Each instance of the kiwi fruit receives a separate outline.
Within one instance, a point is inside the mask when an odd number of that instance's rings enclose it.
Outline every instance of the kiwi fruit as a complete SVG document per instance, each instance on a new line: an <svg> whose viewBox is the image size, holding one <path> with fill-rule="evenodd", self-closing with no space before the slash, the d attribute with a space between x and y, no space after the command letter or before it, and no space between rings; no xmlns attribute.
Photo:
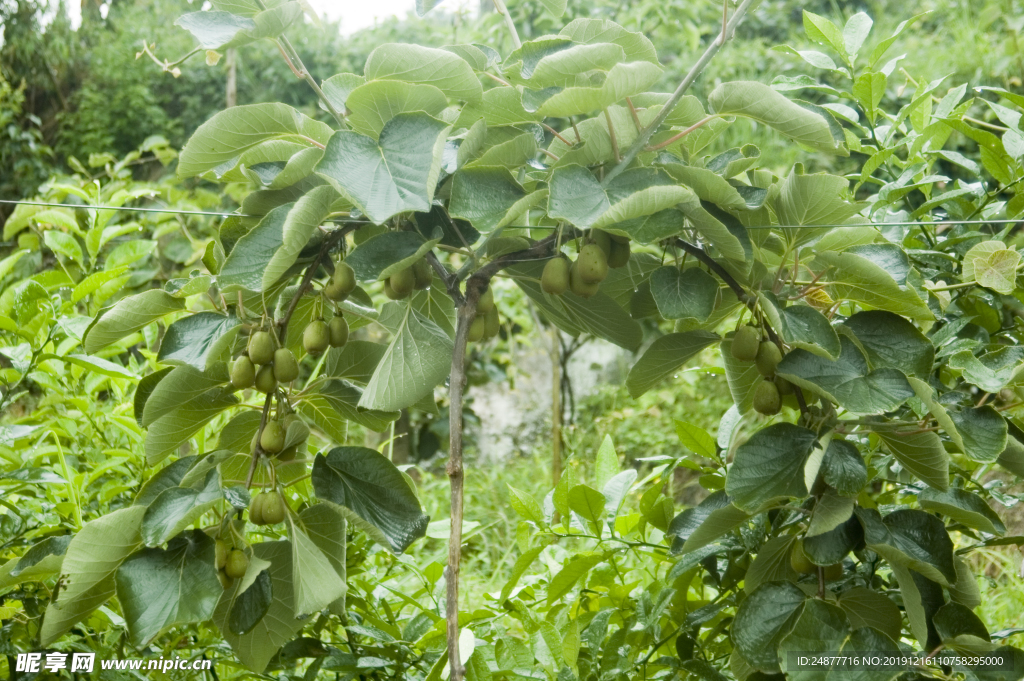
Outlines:
<svg viewBox="0 0 1024 681"><path fill-rule="evenodd" d="M243 578L247 570L249 562L248 558L244 552L238 549L231 549L228 554L227 560L224 569L226 576L235 579Z"/></svg>
<svg viewBox="0 0 1024 681"><path fill-rule="evenodd" d="M331 299L340 301L348 297L356 287L356 280L354 271L351 266L344 262L339 262L336 267L330 283L336 287L336 291L340 292L340 297Z"/></svg>
<svg viewBox="0 0 1024 681"><path fill-rule="evenodd" d="M330 343L330 330L327 324L322 320L314 320L307 325L303 333L303 345L306 352L312 355L319 355L327 349Z"/></svg>
<svg viewBox="0 0 1024 681"><path fill-rule="evenodd" d="M590 298L598 292L599 287L599 283L589 283L585 282L580 274L579 274L578 261L570 266L569 286L570 290L575 294L583 298Z"/></svg>
<svg viewBox="0 0 1024 681"><path fill-rule="evenodd" d="M415 284L415 289L420 290L424 290L430 287L433 277L433 272L429 263L424 259L420 259L412 266Z"/></svg>
<svg viewBox="0 0 1024 681"><path fill-rule="evenodd" d="M275 420L267 423L264 428L260 437L260 444L263 450L271 454L278 454L284 449L286 433L285 429L280 422Z"/></svg>
<svg viewBox="0 0 1024 681"><path fill-rule="evenodd" d="M743 361L753 361L756 359L760 345L761 339L759 330L752 326L743 326L736 330L732 342L731 351L734 358Z"/></svg>
<svg viewBox="0 0 1024 681"><path fill-rule="evenodd" d="M263 514L264 500L264 493L258 493L252 497L249 508L249 521L255 525L264 525L265 523Z"/></svg>
<svg viewBox="0 0 1024 681"><path fill-rule="evenodd" d="M279 461L285 462L289 462L294 460L298 454L300 446L301 445L297 444L285 448L277 457Z"/></svg>
<svg viewBox="0 0 1024 681"><path fill-rule="evenodd" d="M569 288L569 274L570 266L568 261L563 257L557 256L547 262L543 270L541 278L541 286L542 290L551 295L561 295Z"/></svg>
<svg viewBox="0 0 1024 681"><path fill-rule="evenodd" d="M782 358L782 354L779 348L774 342L765 340L760 343L755 358L755 363L758 370L763 376L768 377L774 376L776 369Z"/></svg>
<svg viewBox="0 0 1024 681"><path fill-rule="evenodd" d="M270 365L263 365L257 373L254 385L257 390L266 394L273 393L277 387L277 381L274 374L274 368Z"/></svg>
<svg viewBox="0 0 1024 681"><path fill-rule="evenodd" d="M275 351L274 358L273 367L275 379L280 383L289 383L297 378L299 374L299 369L297 361L292 351L286 348L280 348Z"/></svg>
<svg viewBox="0 0 1024 681"><path fill-rule="evenodd" d="M256 373L255 366L247 355L241 355L232 364L230 375L230 380L233 387L239 390L249 388L253 386L256 378Z"/></svg>
<svg viewBox="0 0 1024 681"><path fill-rule="evenodd" d="M484 315L485 327L484 336L487 340L498 335L500 328L500 321L499 314L496 307L492 307L491 310Z"/></svg>
<svg viewBox="0 0 1024 681"><path fill-rule="evenodd" d="M477 314L482 315L486 314L495 307L493 289L489 286L481 295L477 303Z"/></svg>
<svg viewBox="0 0 1024 681"><path fill-rule="evenodd" d="M630 244L628 240L624 242L612 241L611 244L610 254L608 256L608 266L611 268L620 268L626 266L629 261L631 253Z"/></svg>
<svg viewBox="0 0 1024 681"><path fill-rule="evenodd" d="M278 491L274 491L263 495L262 517L264 524L271 525L275 525L283 522L285 515L285 503Z"/></svg>
<svg viewBox="0 0 1024 681"><path fill-rule="evenodd" d="M385 294L389 299L394 300L400 300L406 297L406 296L398 294L391 286L391 281L389 277L384 283L384 290Z"/></svg>
<svg viewBox="0 0 1024 681"><path fill-rule="evenodd" d="M753 406L756 411L765 415L773 415L778 413L781 408L781 397L778 389L773 382L767 381L762 381L757 387L753 400Z"/></svg>
<svg viewBox="0 0 1024 681"><path fill-rule="evenodd" d="M837 581L843 577L845 571L842 562L838 562L825 567L823 577L826 582L830 582Z"/></svg>
<svg viewBox="0 0 1024 681"><path fill-rule="evenodd" d="M467 339L470 342L478 342L482 340L486 329L486 325L484 317L478 314L473 320L469 328Z"/></svg>
<svg viewBox="0 0 1024 681"><path fill-rule="evenodd" d="M273 358L275 347L274 339L268 331L257 331L250 336L248 347L248 355L253 364L258 365L265 365L270 363Z"/></svg>
<svg viewBox="0 0 1024 681"><path fill-rule="evenodd" d="M612 245L611 247L612 241L609 234L599 229L592 229L590 233L591 240L603 251L606 257L610 256Z"/></svg>
<svg viewBox="0 0 1024 681"><path fill-rule="evenodd" d="M794 544L790 556L790 563L793 570L800 574L813 574L817 572L817 566L810 561L803 549L803 540L797 540Z"/></svg>
<svg viewBox="0 0 1024 681"><path fill-rule="evenodd" d="M347 342L349 334L349 327L347 321L341 315L337 315L330 320L328 325L329 329L329 343L331 347L343 347Z"/></svg>
<svg viewBox="0 0 1024 681"><path fill-rule="evenodd" d="M215 565L218 570L223 569L226 564L229 550L229 546L225 541L218 539L215 544Z"/></svg>
<svg viewBox="0 0 1024 681"><path fill-rule="evenodd" d="M389 279L390 285L394 292L403 298L411 294L415 287L415 275L412 267L407 267L392 275Z"/></svg>
<svg viewBox="0 0 1024 681"><path fill-rule="evenodd" d="M342 301L345 297L340 286L337 286L332 280L323 287L323 294L329 299L335 301Z"/></svg>
<svg viewBox="0 0 1024 681"><path fill-rule="evenodd" d="M788 395L794 393L794 386L786 379L780 376L776 375L773 380L774 383L779 391L780 395Z"/></svg>
<svg viewBox="0 0 1024 681"><path fill-rule="evenodd" d="M591 243L585 245L581 250L576 263L578 275L585 284L598 284L605 279L608 273L608 264L607 257L602 249L597 244Z"/></svg>

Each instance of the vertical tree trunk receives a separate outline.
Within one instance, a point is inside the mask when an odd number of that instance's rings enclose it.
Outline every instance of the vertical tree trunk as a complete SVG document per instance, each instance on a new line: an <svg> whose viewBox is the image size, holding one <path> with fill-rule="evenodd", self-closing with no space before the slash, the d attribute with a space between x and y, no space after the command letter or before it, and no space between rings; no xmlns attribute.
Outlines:
<svg viewBox="0 0 1024 681"><path fill-rule="evenodd" d="M236 106L237 102L236 62L237 58L237 50L234 48L229 48L226 53L227 78L226 89L226 106L230 108Z"/></svg>

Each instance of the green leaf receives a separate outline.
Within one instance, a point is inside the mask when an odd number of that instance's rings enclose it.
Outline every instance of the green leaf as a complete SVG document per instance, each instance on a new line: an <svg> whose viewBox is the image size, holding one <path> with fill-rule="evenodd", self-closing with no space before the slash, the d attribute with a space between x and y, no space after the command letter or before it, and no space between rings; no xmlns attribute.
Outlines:
<svg viewBox="0 0 1024 681"><path fill-rule="evenodd" d="M294 615L298 617L318 612L346 594L345 583L327 557L306 533L302 527L296 523L294 517L289 516L287 524L292 548L292 580L294 592Z"/></svg>
<svg viewBox="0 0 1024 681"><path fill-rule="evenodd" d="M46 230L43 235L46 246L56 253L58 253L72 260L81 266L84 258L81 248L78 242L73 236L54 230Z"/></svg>
<svg viewBox="0 0 1024 681"><path fill-rule="evenodd" d="M893 640L899 640L901 633L901 616L898 606L888 597L876 591L863 587L855 587L843 592L840 596L838 604L846 613L854 630L863 627L872 627L884 633Z"/></svg>
<svg viewBox="0 0 1024 681"><path fill-rule="evenodd" d="M312 472L312 483L318 498L349 509L366 525L376 530L374 539L384 544L396 553L401 553L416 539L424 536L429 519L422 511L418 499L403 475L392 463L376 451L360 447L336 447L326 455L317 455Z"/></svg>
<svg viewBox="0 0 1024 681"><path fill-rule="evenodd" d="M141 421L142 427L148 427L157 419L192 401L208 391L227 383L229 378L225 365L221 364L211 371L205 373L186 365L174 368L153 388L145 403Z"/></svg>
<svg viewBox="0 0 1024 681"><path fill-rule="evenodd" d="M962 272L961 278L964 282L977 281L978 284L1003 294L1011 294L1015 290L1016 273L1021 263L1021 254L1013 248L1009 248L1001 241L994 240L981 242L970 249L963 257Z"/></svg>
<svg viewBox="0 0 1024 681"><path fill-rule="evenodd" d="M323 375L347 379L360 384L366 384L371 378L376 367L386 352L387 346L379 343L374 343L367 341L351 340L342 348L333 348L329 350L322 371Z"/></svg>
<svg viewBox="0 0 1024 681"><path fill-rule="evenodd" d="M351 129L356 132L376 139L380 134L386 123L400 113L423 112L436 117L448 106L448 100L442 91L431 85L414 84L392 80L371 80L350 91L345 100L345 107L349 112L346 119Z"/></svg>
<svg viewBox="0 0 1024 681"><path fill-rule="evenodd" d="M242 290L256 292L264 291L264 281L271 278L265 273L268 264L282 246L285 223L295 204L287 203L273 209L250 231L239 239L229 253L218 276L218 282L222 290L227 293Z"/></svg>
<svg viewBox="0 0 1024 681"><path fill-rule="evenodd" d="M992 534L1004 534L1007 529L999 517L985 501L976 494L960 489L952 488L942 492L930 488L924 490L919 496L919 503L923 509L940 513L949 517L969 527Z"/></svg>
<svg viewBox="0 0 1024 681"><path fill-rule="evenodd" d="M161 290L151 289L135 295L124 298L98 318L87 330L83 339L83 344L86 352L91 354L139 330L170 313L184 308L184 301L176 298Z"/></svg>
<svg viewBox="0 0 1024 681"><path fill-rule="evenodd" d="M332 205L338 198L337 192L330 186L321 186L314 188L293 204L290 204L280 228L281 232L280 245L267 261L262 274L261 286L258 290L265 291L282 278L297 260L302 250L306 248L317 229L330 214ZM229 262L241 243L247 239L248 235L240 240L228 258Z"/></svg>
<svg viewBox="0 0 1024 681"><path fill-rule="evenodd" d="M991 406L986 405L981 407L966 407L950 410L949 415L961 440L963 451L972 460L989 463L997 460L1006 447L1008 440L1008 428L1006 420Z"/></svg>
<svg viewBox="0 0 1024 681"><path fill-rule="evenodd" d="M589 170L581 166L569 165L556 168L551 177L548 211L550 217L564 219L581 228L594 227L600 228L617 226L610 231L632 236L616 224L642 217L652 215L681 203L695 200L691 190L672 184L670 177L654 169L633 169L616 177L605 189Z"/></svg>
<svg viewBox="0 0 1024 681"><path fill-rule="evenodd" d="M695 318L702 323L706 322L714 310L719 291L719 284L712 276L699 267L692 267L681 271L678 267L666 266L655 270L651 277L651 291L661 315L667 319Z"/></svg>
<svg viewBox="0 0 1024 681"><path fill-rule="evenodd" d="M719 335L708 331L696 330L682 333L669 334L656 339L629 371L626 380L626 387L633 398L639 397L669 376L702 350L719 340Z"/></svg>
<svg viewBox="0 0 1024 681"><path fill-rule="evenodd" d="M877 430L880 439L900 463L905 468L929 486L941 491L948 489L949 481L949 458L938 435L934 432L902 433L897 431Z"/></svg>
<svg viewBox="0 0 1024 681"><path fill-rule="evenodd" d="M224 50L241 46L260 39L277 37L302 14L302 5L298 2L285 2L266 10L251 14L251 18L220 11L191 12L179 17L175 24L189 31L205 50Z"/></svg>
<svg viewBox="0 0 1024 681"><path fill-rule="evenodd" d="M238 598L234 600L228 619L228 627L231 633L238 635L245 635L252 631L267 614L273 601L273 587L269 571L265 568L258 571L254 579L249 587L240 591ZM246 574L242 581L245 582L251 571L247 569ZM251 563L256 561L250 559Z"/></svg>
<svg viewBox="0 0 1024 681"><path fill-rule="evenodd" d="M744 578L744 590L749 593L756 589L761 585L768 582L784 581L795 582L799 576L791 566L790 553L797 539L796 535L783 535L769 540L760 547L754 560L750 565Z"/></svg>
<svg viewBox="0 0 1024 681"><path fill-rule="evenodd" d="M833 361L801 349L794 350L787 354L778 366L777 373L795 384L807 389L824 394L851 412L863 414L878 414L894 410L915 394L906 377L899 369L887 368L870 370L864 356L852 341L844 336L840 339L841 351L839 358Z"/></svg>
<svg viewBox="0 0 1024 681"><path fill-rule="evenodd" d="M789 582L768 582L755 589L738 607L732 629L732 637L734 644L747 662L754 668L766 673L776 673L780 671L777 649L782 641L793 629L800 615L806 596L796 585Z"/></svg>
<svg viewBox="0 0 1024 681"><path fill-rule="evenodd" d="M828 489L816 501L810 520L806 536L813 537L830 532L848 521L852 516L855 503L855 499L841 496L834 490Z"/></svg>
<svg viewBox="0 0 1024 681"><path fill-rule="evenodd" d="M214 621L240 662L250 670L258 674L263 672L271 659L284 644L293 639L295 635L307 622L294 617L294 601L290 542L285 541L265 542L252 545L253 556L250 560L250 570L260 567L252 576L250 581L248 572L245 579L235 581L234 587L224 591L214 614ZM265 615L245 634L236 634L228 624L234 605L242 594L241 588L252 584L258 574L264 570L254 559L259 559L264 567L269 560L270 566L266 573L270 576L272 600Z"/></svg>
<svg viewBox="0 0 1024 681"><path fill-rule="evenodd" d="M815 269L829 269L827 278L833 299L849 299L871 309L882 309L918 321L934 321L934 315L914 290L900 287L889 272L877 264L860 255L850 252L817 252L814 261Z"/></svg>
<svg viewBox="0 0 1024 681"><path fill-rule="evenodd" d="M779 643L777 655L787 679L794 681L817 681L821 678L823 669L813 667L809 669L805 666L791 665L797 655L820 655L825 656L839 652L849 633L850 624L844 611L840 608L823 600L811 599L804 604L802 611L792 629Z"/></svg>
<svg viewBox="0 0 1024 681"><path fill-rule="evenodd" d="M546 547L545 546L535 547L525 552L517 559L515 564L512 569L508 582L503 586L500 598L501 602L505 602L514 590L519 580L532 565L535 560Z"/></svg>
<svg viewBox="0 0 1024 681"><path fill-rule="evenodd" d="M962 371L965 380L990 393L997 393L1010 382L1020 368L1020 364L1024 356L1024 347L1018 346L1005 346L977 357L969 350L963 350L952 355L948 361L948 367Z"/></svg>
<svg viewBox="0 0 1024 681"><path fill-rule="evenodd" d="M642 32L630 32L614 21L603 19L578 18L566 25L559 34L569 38L576 42L585 44L605 42L613 43L623 48L626 60L631 61L643 60L658 63L658 58L656 50L652 42Z"/></svg>
<svg viewBox="0 0 1024 681"><path fill-rule="evenodd" d="M595 466L596 486L602 490L610 480L621 471L621 469L612 439L610 435L605 435L598 450L595 461Z"/></svg>
<svg viewBox="0 0 1024 681"><path fill-rule="evenodd" d="M382 280L410 266L420 259L438 243L439 239L428 240L416 232L401 231L399 232L386 232L372 237L357 247L345 260L354 271L357 279L364 281Z"/></svg>
<svg viewBox="0 0 1024 681"><path fill-rule="evenodd" d="M726 377L730 394L740 414L745 414L753 408L753 398L758 386L765 380L758 370L754 362L738 360L731 354L732 338L727 338L722 340L720 347L722 359L725 366ZM793 352L803 352L798 350Z"/></svg>
<svg viewBox="0 0 1024 681"><path fill-rule="evenodd" d="M506 168L484 167L464 168L456 173L452 183L452 193L449 209L451 216L469 221L477 230L486 233L508 225L520 218L529 209L541 203L549 194L543 190L527 193Z"/></svg>
<svg viewBox="0 0 1024 681"><path fill-rule="evenodd" d="M441 156L449 126L424 113L403 113L395 116L384 125L378 140L348 130L336 131L327 144L323 159L316 165L316 172L353 203L376 224L381 224L402 211L429 211L440 170Z"/></svg>
<svg viewBox="0 0 1024 681"><path fill-rule="evenodd" d="M945 585L956 584L957 577L953 559L953 544L943 523L940 519L923 511L908 509L900 509L882 518L877 510L858 508L856 512L864 528L866 545L892 564L915 570L930 580Z"/></svg>
<svg viewBox="0 0 1024 681"><path fill-rule="evenodd" d="M39 353L38 357L39 361L50 360L56 360L74 365L95 373L113 378L134 378L135 374L118 364L96 357L75 354L62 356L54 355L50 353Z"/></svg>
<svg viewBox="0 0 1024 681"><path fill-rule="evenodd" d="M190 438L200 429L224 410L238 403L238 399L231 393L233 389L219 388L207 392L176 409L155 420L148 429L145 441L147 464L151 466L157 464Z"/></svg>
<svg viewBox="0 0 1024 681"><path fill-rule="evenodd" d="M935 352L933 344L912 323L900 316L883 310L857 312L846 321L845 325L853 331L872 368L888 367L898 369L908 375L926 377L931 373Z"/></svg>
<svg viewBox="0 0 1024 681"><path fill-rule="evenodd" d="M829 123L823 116L808 110L796 104L766 85L751 81L734 81L719 85L708 97L709 106L717 113L723 115L738 115L747 117L759 122L800 143L817 150L848 157L844 139L834 137Z"/></svg>
<svg viewBox="0 0 1024 681"><path fill-rule="evenodd" d="M856 446L847 441L835 438L829 444L821 464L820 472L824 481L842 495L850 497L856 497L867 482L868 476L867 467Z"/></svg>
<svg viewBox="0 0 1024 681"><path fill-rule="evenodd" d="M711 459L715 459L717 452L714 439L702 428L686 422L675 420L675 429L681 444L695 454Z"/></svg>
<svg viewBox="0 0 1024 681"><path fill-rule="evenodd" d="M516 489L510 485L506 485L509 491L509 501L516 513L525 520L534 522L538 524L542 524L544 520L544 514L541 505L533 496L526 492Z"/></svg>
<svg viewBox="0 0 1024 681"><path fill-rule="evenodd" d="M118 600L121 605L132 643L136 648L142 648L168 627L202 622L211 618L222 592L214 570L214 541L202 531L194 530L172 540L165 549L147 548L131 556L117 570L115 580Z"/></svg>
<svg viewBox="0 0 1024 681"><path fill-rule="evenodd" d="M547 596L547 602L551 604L563 597L574 587L576 583L594 567L605 560L605 554L580 552L570 556L566 561L562 569L553 577L548 585Z"/></svg>
<svg viewBox="0 0 1024 681"><path fill-rule="evenodd" d="M602 493L584 484L579 484L569 490L568 501L570 509L582 517L598 526L602 523L605 513L606 499Z"/></svg>
<svg viewBox="0 0 1024 681"><path fill-rule="evenodd" d="M734 460L727 477L726 491L734 504L740 508L753 511L774 499L790 497L805 497L808 492L804 482L803 469L817 441L817 437L813 431L786 423L777 423L757 432L745 443L737 448Z"/></svg>
<svg viewBox="0 0 1024 681"><path fill-rule="evenodd" d="M460 56L449 51L412 44L389 43L379 46L370 53L365 64L364 74L367 80L384 79L431 85L439 89L450 98L470 102L479 102L483 93L480 81L469 64Z"/></svg>
<svg viewBox="0 0 1024 681"><path fill-rule="evenodd" d="M217 473L213 469L207 473L202 489L186 487L171 487L161 492L148 506L143 519L141 533L144 544L149 547L159 546L175 536L216 504L223 496Z"/></svg>
<svg viewBox="0 0 1024 681"><path fill-rule="evenodd" d="M346 440L347 426L346 421L354 422L374 432L383 432L389 424L399 418L399 412L362 409L357 406L364 392L340 379L331 379L321 384L314 390L304 395L298 403L298 409L331 438L340 444Z"/></svg>
<svg viewBox="0 0 1024 681"><path fill-rule="evenodd" d="M240 320L235 316L225 316L215 312L205 311L183 317L170 324L161 342L158 359L161 363L180 366L186 365L200 371L208 369L234 339Z"/></svg>
<svg viewBox="0 0 1024 681"><path fill-rule="evenodd" d="M563 117L586 114L601 110L626 98L644 92L661 77L661 68L653 63L644 61L619 63L606 72L604 80L599 86L593 87L581 86L562 89L543 99L536 109L537 115L544 117Z"/></svg>
<svg viewBox="0 0 1024 681"><path fill-rule="evenodd" d="M47 606L39 636L40 645L47 646L87 615L107 601L115 592L114 574L123 561L141 545L140 528L145 508L134 506L111 512L84 525L71 541L61 566L61 572L65 577L59 599L52 600Z"/></svg>
<svg viewBox="0 0 1024 681"><path fill-rule="evenodd" d="M536 114L525 110L519 88L506 86L492 88L484 92L481 101L468 103L463 107L458 120L455 126L468 128L483 118L488 126L506 126L532 122L539 118Z"/></svg>
<svg viewBox="0 0 1024 681"><path fill-rule="evenodd" d="M36 581L58 574L66 551L72 539L72 535L50 536L35 544L19 558L15 558L0 567L0 589L5 589L26 581Z"/></svg>
<svg viewBox="0 0 1024 681"><path fill-rule="evenodd" d="M673 537L673 553L692 551L705 545L734 528L749 516L738 511L724 491L720 490L711 494L696 506L685 510L672 519L666 536ZM691 542L696 536L696 541Z"/></svg>
<svg viewBox="0 0 1024 681"><path fill-rule="evenodd" d="M343 590L341 596L329 605L333 613L337 607L344 608L344 595L347 588L345 583L347 571L346 563L347 539L347 522L343 513L330 503L321 503L305 508L299 515L299 519L307 535L326 558L334 572L341 579Z"/></svg>
<svg viewBox="0 0 1024 681"><path fill-rule="evenodd" d="M393 339L369 381L358 406L367 409L385 411L397 411L412 405L427 395L449 375L454 342L436 324L408 306L403 310L399 304L389 304L382 310L381 317L382 323L395 329Z"/></svg>
<svg viewBox="0 0 1024 681"><path fill-rule="evenodd" d="M787 344L830 359L838 359L841 349L838 335L824 315L812 306L797 304L782 308L766 294L762 293L758 295L761 301L762 308L773 328Z"/></svg>
<svg viewBox="0 0 1024 681"><path fill-rule="evenodd" d="M194 177L234 161L245 151L262 142L273 139L282 139L308 143L310 139L323 147L330 139L332 131L328 125L314 120L300 113L291 107L281 103L264 103L231 107L218 113L199 127L185 145L178 160L177 173L179 178Z"/></svg>

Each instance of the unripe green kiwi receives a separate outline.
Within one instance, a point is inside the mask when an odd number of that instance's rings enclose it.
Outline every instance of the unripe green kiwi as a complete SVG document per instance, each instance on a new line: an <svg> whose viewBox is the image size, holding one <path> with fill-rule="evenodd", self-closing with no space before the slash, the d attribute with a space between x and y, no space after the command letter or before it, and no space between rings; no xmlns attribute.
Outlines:
<svg viewBox="0 0 1024 681"><path fill-rule="evenodd" d="M598 245L592 243L584 246L581 250L576 263L578 274L584 283L589 284L598 284L605 279L608 273L608 264L607 257L604 252Z"/></svg>
<svg viewBox="0 0 1024 681"><path fill-rule="evenodd" d="M418 290L423 290L429 288L432 282L433 276L433 271L429 263L424 259L417 260L412 267L414 275L415 287Z"/></svg>
<svg viewBox="0 0 1024 681"><path fill-rule="evenodd" d="M392 300L399 300L404 299L408 295L401 295L392 288L390 277L384 281L384 292L387 297Z"/></svg>
<svg viewBox="0 0 1024 681"><path fill-rule="evenodd" d="M781 408L781 397L777 387L771 381L763 381L758 384L753 399L753 406L756 411L765 415L773 415L778 413Z"/></svg>
<svg viewBox="0 0 1024 681"><path fill-rule="evenodd" d="M781 395L794 394L794 386L786 379L780 376L776 375L773 380Z"/></svg>
<svg viewBox="0 0 1024 681"><path fill-rule="evenodd" d="M776 369L782 358L782 354L779 348L774 342L765 340L760 343L755 359L756 366L761 375L768 377L774 376Z"/></svg>
<svg viewBox="0 0 1024 681"><path fill-rule="evenodd" d="M734 358L743 361L754 361L757 355L760 345L760 333L757 328L750 326L743 326L736 330L732 342L731 350Z"/></svg>
<svg viewBox="0 0 1024 681"><path fill-rule="evenodd" d="M272 361L275 348L275 344L273 338L269 332L265 331L257 331L251 335L248 345L248 355L253 364L260 365L268 364Z"/></svg>
<svg viewBox="0 0 1024 681"><path fill-rule="evenodd" d="M608 264L610 268L620 268L626 266L629 261L631 253L630 244L628 240L624 242L612 241L610 253L608 257Z"/></svg>
<svg viewBox="0 0 1024 681"><path fill-rule="evenodd" d="M329 343L331 347L343 347L347 342L349 334L349 326L346 320L341 315L337 315L329 321Z"/></svg>
<svg viewBox="0 0 1024 681"><path fill-rule="evenodd" d="M343 261L337 264L335 271L332 277L331 283L337 286L342 293L342 299L346 298L355 289L357 284L353 268Z"/></svg>
<svg viewBox="0 0 1024 681"><path fill-rule="evenodd" d="M322 320L314 320L307 325L303 334L303 345L306 352L312 355L318 355L325 351L329 346L330 342L330 331L328 325Z"/></svg>
<svg viewBox="0 0 1024 681"><path fill-rule="evenodd" d="M274 371L272 365L263 365L257 373L254 385L258 391L268 394L273 393L277 387L277 381L274 375Z"/></svg>
<svg viewBox="0 0 1024 681"><path fill-rule="evenodd" d="M238 579L243 577L247 570L249 562L248 558L244 552L238 549L230 549L224 569L225 575L233 579Z"/></svg>
<svg viewBox="0 0 1024 681"><path fill-rule="evenodd" d="M252 496L249 508L249 521L255 525L264 525L263 507L264 507L264 493L259 493Z"/></svg>
<svg viewBox="0 0 1024 681"><path fill-rule="evenodd" d="M494 299L493 290L489 285L488 288L481 294L477 304L477 309L476 311L478 315L484 315L494 308Z"/></svg>
<svg viewBox="0 0 1024 681"><path fill-rule="evenodd" d="M488 339L497 336L500 330L500 318L496 307L492 307L484 316L485 324L484 338Z"/></svg>
<svg viewBox="0 0 1024 681"><path fill-rule="evenodd" d="M260 439L260 444L263 450L271 454L279 454L284 448L286 432L280 422L275 420L267 423L262 432Z"/></svg>
<svg viewBox="0 0 1024 681"><path fill-rule="evenodd" d="M274 525L283 522L285 515L285 502L276 490L265 495L262 511L262 517L265 524Z"/></svg>
<svg viewBox="0 0 1024 681"><path fill-rule="evenodd" d="M289 383L297 378L299 374L299 369L297 361L292 351L286 348L280 348L275 351L273 368L276 380L280 383Z"/></svg>
<svg viewBox="0 0 1024 681"><path fill-rule="evenodd" d="M825 567L824 568L823 573L824 580L827 582L837 581L844 576L844 568L842 562L838 562Z"/></svg>
<svg viewBox="0 0 1024 681"><path fill-rule="evenodd" d="M815 574L817 571L817 566L810 561L803 549L803 539L798 539L794 544L790 556L790 561L792 569L800 574Z"/></svg>
<svg viewBox="0 0 1024 681"><path fill-rule="evenodd" d="M610 234L609 235L612 241L622 244L627 244L630 242L630 238L628 236L616 234Z"/></svg>
<svg viewBox="0 0 1024 681"><path fill-rule="evenodd" d="M247 355L240 355L233 363L231 368L230 377L231 383L234 388L239 390L252 387L255 381L256 373L255 366Z"/></svg>
<svg viewBox="0 0 1024 681"><path fill-rule="evenodd" d="M332 280L323 287L323 294L329 299L335 301L342 301L346 297L341 286L337 285Z"/></svg>
<svg viewBox="0 0 1024 681"><path fill-rule="evenodd" d="M609 234L599 229L592 229L590 235L593 242L595 244L602 250L607 258L611 252L611 244L612 242Z"/></svg>
<svg viewBox="0 0 1024 681"><path fill-rule="evenodd" d="M278 460L284 462L289 462L295 459L299 451L301 444L297 444L286 448L277 456Z"/></svg>
<svg viewBox="0 0 1024 681"><path fill-rule="evenodd" d="M579 273L578 262L574 262L570 267L569 288L575 294L583 298L590 298L598 292L599 287L599 283L589 283L584 281Z"/></svg>
<svg viewBox="0 0 1024 681"><path fill-rule="evenodd" d="M215 565L218 570L222 569L226 565L229 548L228 544L225 541L218 539L215 544Z"/></svg>
<svg viewBox="0 0 1024 681"><path fill-rule="evenodd" d="M543 270L541 278L541 288L547 293L553 295L561 295L569 288L570 264L563 256L557 256L547 262Z"/></svg>
<svg viewBox="0 0 1024 681"><path fill-rule="evenodd" d="M486 328L485 320L483 316L477 315L473 320L470 325L467 338L468 342L478 342L483 339Z"/></svg>
<svg viewBox="0 0 1024 681"><path fill-rule="evenodd" d="M216 572L219 581L223 589L227 589L231 588L232 583L232 579L228 577L222 568Z"/></svg>
<svg viewBox="0 0 1024 681"><path fill-rule="evenodd" d="M403 298L411 294L415 287L415 276L412 267L407 267L392 275L389 279L391 288L399 295Z"/></svg>

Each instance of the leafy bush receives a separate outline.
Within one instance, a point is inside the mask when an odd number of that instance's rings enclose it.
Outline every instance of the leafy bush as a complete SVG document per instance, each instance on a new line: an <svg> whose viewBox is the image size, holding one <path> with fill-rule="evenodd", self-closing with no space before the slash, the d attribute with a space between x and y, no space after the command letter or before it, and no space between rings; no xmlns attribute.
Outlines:
<svg viewBox="0 0 1024 681"><path fill-rule="evenodd" d="M2 480L31 502L35 518L5 521L13 559L0 568L0 588L12 589L19 608L4 627L21 647L78 648L121 636L110 623L124 621L120 643L146 652L213 656L228 675L276 671L311 678L322 671L381 678L718 679L810 674L795 667L793 653L996 653L1014 661L1012 671L957 669L972 678L1021 678L1024 655L975 615L981 593L965 555L1021 541L1006 533L993 505L1017 501L989 473L1024 471L1024 423L1019 422L1019 261L1011 226L1024 213L1024 98L1002 88L965 101L966 85L938 95L939 83L920 81L892 111L881 106L895 65L886 54L904 26L869 43L871 19L854 14L842 28L811 12L803 14L808 38L831 54L799 55L831 75L716 84L704 101L685 93L751 5L745 0L672 94L651 90L663 75L654 44L608 19L579 18L523 43L500 0L498 20L515 48L503 56L487 45L380 44L368 56L362 72L307 79L330 125L279 102L229 108L198 127L177 158L176 175L227 185L241 209L198 238L178 222L151 226L160 257L134 268L111 245L134 227L100 208L79 213L19 210L4 229L12 237L33 224L57 269L42 261L36 233L3 263L13 282L1 294L5 400L35 408L5 428L4 457L17 467ZM683 454L664 448L624 467L612 437L602 437L591 466L572 457L553 490L534 477L507 485L508 504L519 517L513 543L486 538L491 529L510 539L512 523L494 484L464 494L464 394L468 345L484 351L514 329L493 300L498 276L526 295L542 322L572 336L590 334L639 353L624 382L633 399L656 399L666 380L692 361L724 377L731 400L705 389L700 397L725 409L716 427L673 418ZM354 446L348 424L384 431L404 408L435 412L436 392L447 380L449 516L431 523L412 476L373 448ZM271 41L300 76L306 74L301 55L283 33L301 17L300 2L218 1L179 20L205 51ZM780 174L754 145L719 148L738 118L770 129L817 156L834 156L860 164L851 177L807 172L802 164ZM112 182L55 183L48 190L87 204L112 205L154 191L130 186L124 172L135 159L94 158ZM459 597L460 568L512 565L506 581L475 577L472 602ZM707 495L677 513L675 471L687 468ZM110 482L84 517L81 493L102 480L89 465L106 455ZM73 400L56 361L105 408ZM83 450L77 413L87 420L108 450ZM435 553L429 564L401 555L419 542ZM880 680L919 672L901 667L865 673ZM205 197L169 187L177 205ZM546 12L561 17L566 3L545 0ZM817 105L779 93L809 91ZM76 443L77 459L66 457L62 443Z"/></svg>

